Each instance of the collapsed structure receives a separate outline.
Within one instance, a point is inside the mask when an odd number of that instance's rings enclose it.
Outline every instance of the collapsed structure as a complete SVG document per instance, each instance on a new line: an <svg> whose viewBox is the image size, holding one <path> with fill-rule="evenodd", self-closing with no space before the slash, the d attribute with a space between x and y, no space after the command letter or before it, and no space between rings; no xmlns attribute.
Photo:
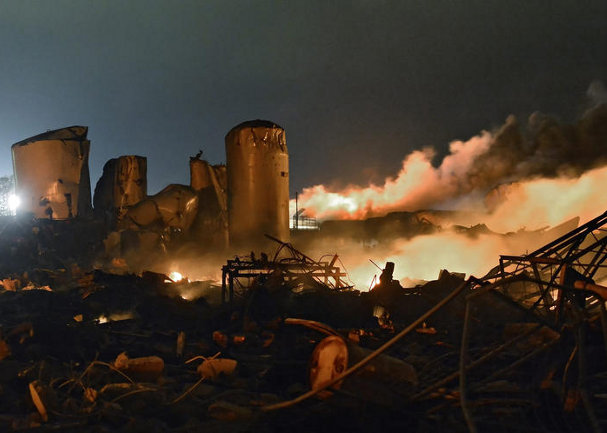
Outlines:
<svg viewBox="0 0 607 433"><path fill-rule="evenodd" d="M11 146L16 186L16 193L22 199L21 211L31 213L37 218L43 218L63 220L72 218L89 216L91 211L91 199L88 160L91 142L87 139L88 128L83 126L73 126L39 134L16 143Z"/></svg>
<svg viewBox="0 0 607 433"><path fill-rule="evenodd" d="M273 257L238 257L224 266L224 303L213 307L205 301L187 301L184 294L201 283L173 282L166 276L145 271L140 277L74 269L68 272L36 269L25 276L1 280L0 391L0 428L74 431L89 429L129 432L134 428L193 431L217 429L317 431L327 428L362 432L403 428L415 432L443 431L600 432L607 419L604 390L607 383L607 314L605 310L607 288L601 284L607 274L607 213L526 255L501 257L498 266L482 278L467 278L444 271L438 279L412 289L401 289L392 279L393 267L387 264L379 283L370 293L360 293L340 284L345 277L332 261L315 262L289 244L280 241ZM252 287L236 286L236 280L253 277ZM390 312L377 317L378 305Z"/></svg>
<svg viewBox="0 0 607 433"><path fill-rule="evenodd" d="M284 129L269 121L254 120L239 124L227 133L225 140L227 165L212 165L200 158L202 152L190 158L190 185L169 185L157 194L149 196L147 190L147 161L145 157L134 155L125 155L108 161L96 186L93 201L95 218L105 224L107 235L105 246L107 255L124 255L127 250L163 251L172 236L185 236L207 251L222 251L230 246L245 249L255 248L265 243L265 233L285 241L289 239L289 209L288 155ZM66 220L87 217L92 215L88 161L90 142L86 139L88 127L74 126L44 133L12 145L17 194L24 200L19 213L31 214L39 219Z"/></svg>
<svg viewBox="0 0 607 433"><path fill-rule="evenodd" d="M39 218L33 227L15 225L14 234L0 228L0 251L7 251L0 263L0 407L0 428L75 431L97 427L101 431L164 430L193 431L232 428L273 432L277 426L295 431L405 429L409 431L600 431L607 421L606 397L607 345L607 213L577 228L577 218L547 233L556 238L529 254L500 256L499 265L480 279L443 271L438 279L405 290L393 276L394 264L388 262L370 293L352 290L335 254L315 262L288 242L288 158L284 130L271 122L255 121L240 124L226 135L227 165L211 165L196 155L190 159L190 185L170 185L152 197L147 194L146 158L132 155L109 160L95 190L95 224L102 224L105 247L120 256L132 245L137 254L165 246L167 237L187 235L193 242L222 251L229 241L241 248L259 245L262 236L278 245L276 254L237 256L223 266L223 288L202 281L191 283L152 272L118 275L82 263L94 224L79 225L91 213L88 180L86 127L74 127L42 134L12 146L19 191L27 197L26 211ZM330 236L352 229L365 239L433 231L445 213L391 213L384 220L327 224ZM12 255L30 267L10 269ZM207 302L213 290L221 294L221 304ZM193 290L201 290L205 297L192 302ZM467 230L484 233L487 227L475 226ZM33 170L40 161L40 176Z"/></svg>

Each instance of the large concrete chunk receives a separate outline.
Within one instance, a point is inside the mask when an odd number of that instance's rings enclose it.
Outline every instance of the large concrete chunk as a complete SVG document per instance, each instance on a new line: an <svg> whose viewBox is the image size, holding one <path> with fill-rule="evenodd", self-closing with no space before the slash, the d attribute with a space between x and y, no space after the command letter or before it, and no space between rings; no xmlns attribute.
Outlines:
<svg viewBox="0 0 607 433"><path fill-rule="evenodd" d="M21 200L20 212L31 213L38 218L63 219L91 215L90 180L88 162L90 143L87 139L88 128L83 126L72 126L40 134L11 145L16 183L16 192Z"/></svg>

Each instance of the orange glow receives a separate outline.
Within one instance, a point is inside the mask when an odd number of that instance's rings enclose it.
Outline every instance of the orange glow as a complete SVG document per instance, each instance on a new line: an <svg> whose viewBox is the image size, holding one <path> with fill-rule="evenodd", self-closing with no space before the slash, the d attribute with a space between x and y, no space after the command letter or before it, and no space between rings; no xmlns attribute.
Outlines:
<svg viewBox="0 0 607 433"><path fill-rule="evenodd" d="M500 171L500 167L488 166L481 156L490 155L497 136L483 132L467 141L455 141L450 144L449 152L437 166L431 165L435 154L432 149L417 150L406 156L396 176L386 178L381 185L351 186L338 190L321 185L305 188L299 196L299 209L305 208L307 216L323 220L331 219L352 220L385 215L390 212L435 209L464 211L478 222L486 224L491 231L509 236L484 234L473 238L447 229L454 224L469 224L450 220L433 222L443 229L434 234L395 240L370 249L349 240L334 240L323 247L319 243L313 247L323 254L337 248L352 280L358 290L369 290L373 276L379 271L368 261L369 257L380 264L390 260L395 263L395 277L406 287L412 287L421 280L432 280L437 278L441 269L480 277L497 264L500 254L525 254L552 240L530 232L558 225L577 216L582 224L607 210L604 187L607 183L607 166L596 168L574 177L573 171L551 178L530 177L528 168L535 162L531 159L520 161L520 167ZM499 161L494 158L489 162L499 165ZM512 182L518 176L528 178Z"/></svg>
<svg viewBox="0 0 607 433"><path fill-rule="evenodd" d="M500 233L516 233L508 236L494 235L482 235L474 238L444 229L436 234L419 236L409 239L400 239L369 249L353 242L343 241L339 246L340 256L348 270L349 277L359 290L369 290L371 280L379 271L368 261L369 257L380 264L390 261L395 263L395 278L400 280L403 287L411 287L421 280L432 280L437 278L441 269L480 277L496 265L500 254L523 254L537 248L551 240L531 231L557 225L579 215L581 224L607 210L607 201L602 190L607 183L607 166L589 171L577 178L540 179L516 183L500 188L499 199L492 214L487 213L483 219L491 230ZM337 246L334 240L331 245L325 245L324 252ZM316 244L319 250L324 247Z"/></svg>
<svg viewBox="0 0 607 433"><path fill-rule="evenodd" d="M323 184L305 188L299 196L299 208L306 208L308 215L321 219L359 219L398 210L416 210L426 208L457 196L462 190L461 179L470 167L475 158L487 150L493 137L486 131L466 142L455 141L450 144L450 154L445 157L438 168L434 168L431 163L435 153L430 147L421 151L414 151L404 159L401 170L395 178L387 177L382 186L372 185L365 187L350 186L341 191L329 191ZM296 207L292 199L291 210Z"/></svg>
<svg viewBox="0 0 607 433"><path fill-rule="evenodd" d="M546 226L553 226L565 220L578 216L583 223L603 213L607 208L607 199L604 192L604 187L607 183L607 166L586 172L578 178L539 179L531 181L516 183L504 188L501 202L487 221L487 225L493 230L502 232L518 230L522 227L532 230Z"/></svg>
<svg viewBox="0 0 607 433"><path fill-rule="evenodd" d="M173 271L169 273L170 282L174 282L176 283L181 281L185 279L184 278L182 274L176 271Z"/></svg>
<svg viewBox="0 0 607 433"><path fill-rule="evenodd" d="M514 239L493 235L482 235L474 239L461 234L446 231L437 234L420 236L407 240L403 239L394 241L388 245L383 245L371 251L355 246L349 246L347 250L341 257L348 270L348 275L358 290L368 291L374 275L378 274L377 268L367 261L370 256L379 264L390 261L395 263L394 278L400 281L403 287L412 287L421 282L437 279L441 269L481 277L496 264L500 254L519 254L532 247L537 247L538 238L535 243L526 239Z"/></svg>

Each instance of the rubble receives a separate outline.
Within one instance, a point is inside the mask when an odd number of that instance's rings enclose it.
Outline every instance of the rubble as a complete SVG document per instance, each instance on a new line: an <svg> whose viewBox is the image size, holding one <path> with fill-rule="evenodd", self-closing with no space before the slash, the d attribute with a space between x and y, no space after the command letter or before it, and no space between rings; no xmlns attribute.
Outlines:
<svg viewBox="0 0 607 433"><path fill-rule="evenodd" d="M361 221L326 221L314 230L289 230L289 170L285 131L272 122L256 120L239 124L226 135L227 165L212 165L201 159L202 151L190 159L190 185L170 185L155 195L147 196L146 158L128 155L108 161L94 194L95 214L91 220L87 127L71 127L47 132L12 145L18 190L25 193L25 208L18 218L0 218L0 431L28 430L77 432L200 431L480 431L601 431L607 423L607 284L607 213L578 228L578 217L553 228L502 234L492 232L476 214L444 211L395 212ZM380 250L391 240L437 233L444 229L476 240L488 236L526 238L543 247L522 256L501 256L496 267L480 279L443 269L437 279L405 288L394 278L395 262L386 262L370 291L356 291L336 253L314 260L286 240L322 237L330 242L347 236ZM190 281L145 266L158 257L172 258L187 247L196 252L196 266L204 266L203 251L226 259L221 281ZM229 248L239 244L263 249L233 256ZM296 209L295 227L299 227L304 209Z"/></svg>
<svg viewBox="0 0 607 433"><path fill-rule="evenodd" d="M154 272L115 274L98 267L99 248L77 255L82 245L70 245L64 229L73 234L88 227L81 221L14 221L0 235L0 248L5 252L0 272L0 430L79 431L317 431L321 430L380 431L399 429L409 431L600 431L607 419L604 392L607 365L605 295L607 244L607 213L524 256L502 256L497 267L480 279L443 271L437 280L404 289L393 278L394 264L385 264L378 284L369 292L360 292L351 287L336 255L317 262L286 242L274 240L275 254L256 252L226 261L223 285L205 287L205 296L189 301L182 296L200 284ZM218 296L223 292L223 303L210 304L211 292ZM83 240L96 234L91 228Z"/></svg>

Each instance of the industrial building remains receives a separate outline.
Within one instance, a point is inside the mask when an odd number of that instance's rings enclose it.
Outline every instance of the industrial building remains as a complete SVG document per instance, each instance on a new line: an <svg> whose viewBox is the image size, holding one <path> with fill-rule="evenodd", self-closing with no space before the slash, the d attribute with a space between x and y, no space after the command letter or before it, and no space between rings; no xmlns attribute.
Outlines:
<svg viewBox="0 0 607 433"><path fill-rule="evenodd" d="M147 158L132 154L108 160L91 196L88 161L90 147L86 127L74 126L41 134L12 145L17 193L24 199L18 217L3 219L0 228L0 431L128 432L141 431L308 431L601 432L607 425L607 286L607 212L578 227L578 217L550 229L500 235L473 221L476 216L437 211L397 212L363 221L328 221L313 230L289 230L289 163L284 129L269 121L255 120L239 124L225 135L227 165L212 165L197 154L189 158L190 185L169 185L155 195L147 195ZM315 260L294 244L318 236L334 244L348 235L364 245L392 238L434 233L447 219L464 235L526 236L541 246L521 255L496 256L495 267L483 276L467 276L444 269L435 279L404 288L394 276L395 263L388 261L379 268L370 288L355 288L339 255L332 253ZM199 268L217 258L220 278L191 281L179 275L150 269L157 258L168 261L192 257Z"/></svg>
<svg viewBox="0 0 607 433"><path fill-rule="evenodd" d="M197 245L204 252L226 251L230 245L248 250L268 245L266 234L289 241L289 169L285 130L270 121L255 120L236 125L225 137L227 165L212 165L200 158L200 153L190 158L190 185L170 185L152 197L147 194L147 160L144 156L126 155L109 160L105 165L102 176L96 184L91 208L90 184L88 162L90 143L87 139L87 127L75 126L47 132L12 145L17 194L25 201L19 209L20 214L29 214L38 219L60 221L93 217L104 224L105 248L108 256L129 255L128 250L138 251L144 249L151 255L165 250L171 239L186 238Z"/></svg>

